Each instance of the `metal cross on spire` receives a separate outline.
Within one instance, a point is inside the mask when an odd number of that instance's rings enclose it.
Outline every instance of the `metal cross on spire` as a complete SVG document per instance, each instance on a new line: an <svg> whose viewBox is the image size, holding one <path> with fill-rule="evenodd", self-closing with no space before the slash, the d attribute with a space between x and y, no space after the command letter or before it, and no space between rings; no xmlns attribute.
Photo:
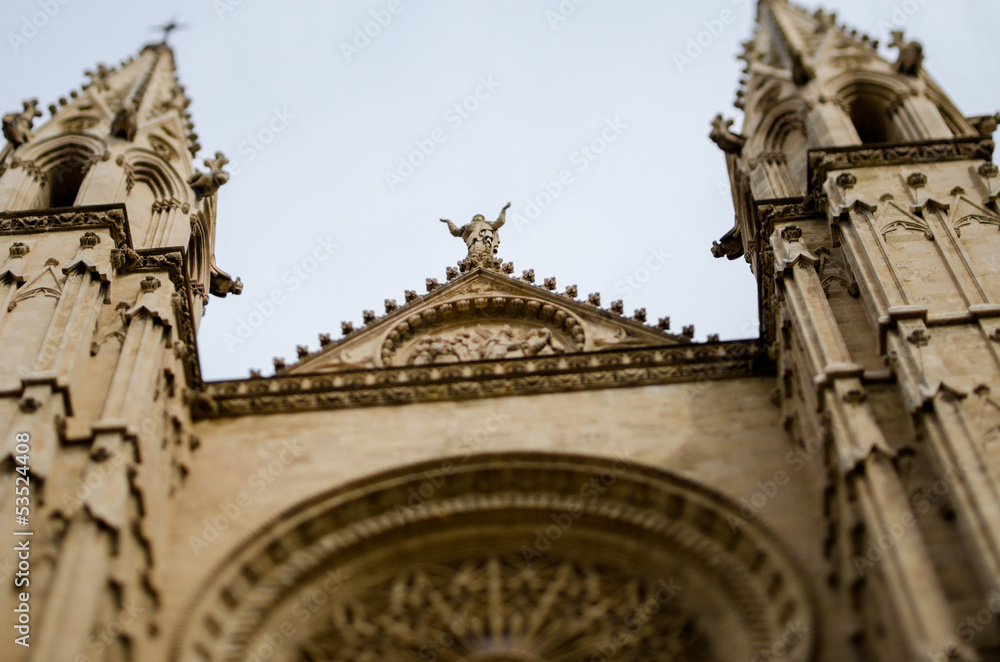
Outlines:
<svg viewBox="0 0 1000 662"><path fill-rule="evenodd" d="M161 43L166 44L171 32L180 29L185 29L191 26L189 23L177 23L176 19L172 19L164 25L152 27L151 30L163 31L163 42Z"/></svg>

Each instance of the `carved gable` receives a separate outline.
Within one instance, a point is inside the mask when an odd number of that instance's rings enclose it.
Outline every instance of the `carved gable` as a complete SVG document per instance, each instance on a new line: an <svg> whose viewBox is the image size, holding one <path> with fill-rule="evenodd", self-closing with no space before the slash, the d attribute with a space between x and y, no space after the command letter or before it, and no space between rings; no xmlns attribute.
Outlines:
<svg viewBox="0 0 1000 662"><path fill-rule="evenodd" d="M594 351L608 348L670 345L689 341L686 337L673 336L617 314L491 270L478 268L470 271L425 296L417 298L379 319L372 319L364 328L350 332L341 340L283 370L284 374L333 372L350 369L442 364L486 360L525 358Z"/></svg>

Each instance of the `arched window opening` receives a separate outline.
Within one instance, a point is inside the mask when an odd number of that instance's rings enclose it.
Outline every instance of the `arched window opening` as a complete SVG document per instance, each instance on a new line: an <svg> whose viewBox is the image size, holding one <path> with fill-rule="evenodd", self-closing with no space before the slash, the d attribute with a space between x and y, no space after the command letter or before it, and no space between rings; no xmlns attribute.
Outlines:
<svg viewBox="0 0 1000 662"><path fill-rule="evenodd" d="M873 96L863 94L858 96L851 102L850 109L851 119L860 139L863 144L883 143L896 140L894 128L887 111L885 104Z"/></svg>
<svg viewBox="0 0 1000 662"><path fill-rule="evenodd" d="M79 155L74 154L67 157L58 162L46 172L46 181L48 194L43 207L69 207L74 206L87 171L89 170L90 164L86 159Z"/></svg>

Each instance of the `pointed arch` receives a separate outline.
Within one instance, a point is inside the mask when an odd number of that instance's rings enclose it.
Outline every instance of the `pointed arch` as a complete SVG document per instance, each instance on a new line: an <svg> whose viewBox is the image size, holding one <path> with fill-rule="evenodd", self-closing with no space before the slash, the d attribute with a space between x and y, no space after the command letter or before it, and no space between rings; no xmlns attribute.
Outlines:
<svg viewBox="0 0 1000 662"><path fill-rule="evenodd" d="M18 155L24 169L24 179L15 200L20 208L29 209L74 206L84 186L84 182L92 166L108 155L107 144L99 138L85 133L65 133L26 146Z"/></svg>
<svg viewBox="0 0 1000 662"><path fill-rule="evenodd" d="M161 247L169 245L187 245L188 236L181 237L176 225L178 213L187 214L192 206L191 191L173 166L154 150L143 148L130 148L116 160L123 170L123 174L118 199L125 201L133 236L142 247Z"/></svg>
<svg viewBox="0 0 1000 662"><path fill-rule="evenodd" d="M826 90L832 98L837 99L854 126L861 144L875 144L891 142L912 142L950 137L952 133L942 116L940 105L936 105L926 94L897 75L873 71L851 71L832 79L826 86Z"/></svg>
<svg viewBox="0 0 1000 662"><path fill-rule="evenodd" d="M759 130L755 132L752 148L755 155L750 161L751 174L755 196L759 199L793 197L805 194L808 166L808 150L810 145L805 124L801 114L801 100L789 99L771 109L761 121Z"/></svg>

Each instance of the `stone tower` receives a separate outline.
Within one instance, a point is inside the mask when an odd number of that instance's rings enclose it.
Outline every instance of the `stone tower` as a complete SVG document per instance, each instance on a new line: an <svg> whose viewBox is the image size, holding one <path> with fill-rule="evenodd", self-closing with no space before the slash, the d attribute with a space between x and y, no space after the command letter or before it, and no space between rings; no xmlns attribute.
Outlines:
<svg viewBox="0 0 1000 662"><path fill-rule="evenodd" d="M720 115L711 135L727 156L737 223L713 248L716 257L746 258L759 283L761 341L775 363L784 426L800 444L819 439L826 446L825 549L831 563L829 582L849 601L862 623L854 638L860 650L873 659L942 660L992 659L1000 654L996 632L972 621L991 601L990 589L1000 586L1000 401L994 392L1000 387L1000 239L997 200L1000 189L991 136L1000 117L966 117L922 67L922 46L894 32L895 63L876 55L877 41L837 25L836 15L805 12L781 0L764 0L759 4L758 31L742 57L747 65L736 105L744 111L742 136L734 134Z"/></svg>
<svg viewBox="0 0 1000 662"><path fill-rule="evenodd" d="M87 86L51 108L51 119L35 129L36 103L2 118L6 144L0 156L0 533L7 542L0 567L0 658L20 662L169 662L426 660L477 662L733 660L804 662L986 660L1000 655L1000 392L999 177L991 160L997 117L964 117L923 69L921 45L896 36L897 61L881 60L871 39L780 0L760 0L757 34L747 45L742 134L719 115L710 136L726 152L737 223L712 249L718 257L746 258L760 287L760 339L695 343L693 328L670 334L670 323L578 291L504 261L498 251L506 211L446 227L468 252L437 277L347 324L266 375L214 383L201 379L195 335L209 295L239 294L242 285L213 264L217 191L227 180L221 153L194 168L197 145L168 46L154 43L119 68L96 67Z"/></svg>
<svg viewBox="0 0 1000 662"><path fill-rule="evenodd" d="M166 44L154 44L117 68L95 67L86 86L50 107L51 118L35 130L33 120L41 115L34 100L2 119L6 146L0 154L0 418L3 457L0 496L5 541L13 530L33 534L12 537L18 553L5 557L0 612L5 634L30 625L30 649L4 639L2 659L75 660L79 654L99 659L148 659L156 604L166 584L151 555L162 546L171 495L187 469L191 449L190 416L182 394L200 380L195 334L210 292L222 296L241 287L213 265L217 189L226 182L223 157L217 153L206 174L193 169L191 158L199 149L186 107L189 103L175 76L173 56ZM117 635L85 645L110 627Z"/></svg>

